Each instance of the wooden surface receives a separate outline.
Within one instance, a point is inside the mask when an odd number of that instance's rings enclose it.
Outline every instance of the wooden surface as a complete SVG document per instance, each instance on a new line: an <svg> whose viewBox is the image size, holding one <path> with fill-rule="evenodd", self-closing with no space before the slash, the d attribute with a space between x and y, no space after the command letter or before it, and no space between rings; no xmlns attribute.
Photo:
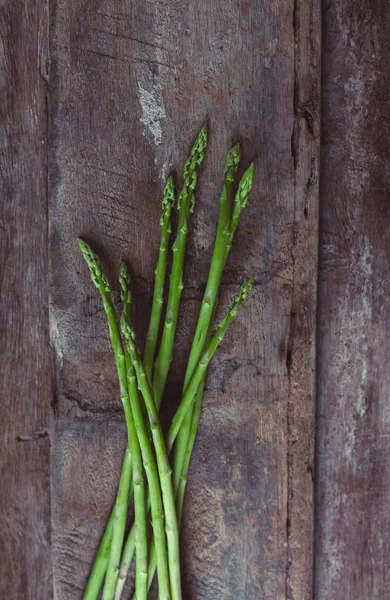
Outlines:
<svg viewBox="0 0 390 600"><path fill-rule="evenodd" d="M51 598L52 576L50 537L50 445L49 430L51 418L52 384L51 355L49 347L48 286L47 191L47 151L46 70L48 16L43 2L34 5L27 0L17 3L3 3L1 7L0 36L1 41L0 76L1 93L0 118L1 225L0 246L1 307L0 316L1 355L0 402L0 466L1 482L0 505L0 594L1 598L33 600Z"/></svg>
<svg viewBox="0 0 390 600"><path fill-rule="evenodd" d="M390 406L389 402L390 372L388 367L390 322L389 302L390 268L390 184L389 57L390 5L385 2L324 2L323 111L319 312L318 365L318 470L316 572L316 600L390 598Z"/></svg>
<svg viewBox="0 0 390 600"><path fill-rule="evenodd" d="M319 121L319 19L317 2L294 5L225 2L223 12L214 1L187 5L181 2L119 4L107 1L94 8L87 2L64 0L56 3L51 22L50 135L49 193L50 199L51 315L57 361L57 424L53 440L53 570L57 599L70 599L81 593L114 494L125 437L124 430L114 444L110 434L114 418L122 422L115 372L100 301L76 247L76 236L82 234L103 254L113 282L121 259L126 258L134 275L140 335L145 332L158 244L158 225L162 186L166 175L173 170L180 185L183 160L198 129L207 118L210 125L210 143L200 178L196 210L191 226L184 294L173 371L165 404L175 405L204 284L216 225L224 159L230 144L240 139L244 150L243 167L255 158L257 183L241 225L223 282L223 307L246 274L255 273L256 289L211 367L197 447L191 469L183 529L183 573L185 598L310 598L312 577L315 303L317 256Z"/></svg>
<svg viewBox="0 0 390 600"><path fill-rule="evenodd" d="M270 1L137 2L65 0L5 1L1 7L1 108L0 141L3 212L0 261L2 288L1 419L1 540L0 595L12 600L79 599L115 493L126 435L102 306L77 249L76 236L83 235L99 252L119 300L115 280L120 260L127 259L134 278L138 333L143 340L150 306L157 247L160 200L165 176L173 171L180 186L183 160L199 127L209 119L210 143L200 178L195 213L192 219L176 353L164 403L165 419L176 405L214 238L224 157L231 143L240 140L244 148L243 168L255 159L256 185L238 231L222 287L221 312L246 274L255 273L255 291L210 367L199 436L191 467L183 523L183 575L186 599L293 600L385 599L389 589L389 516L387 373L388 249L388 130L386 98L389 12L384 2L328 1L323 5L321 216L318 236L320 129L320 0ZM319 325L318 354L315 592L313 596L316 321ZM320 288L317 294L317 247L320 239Z"/></svg>

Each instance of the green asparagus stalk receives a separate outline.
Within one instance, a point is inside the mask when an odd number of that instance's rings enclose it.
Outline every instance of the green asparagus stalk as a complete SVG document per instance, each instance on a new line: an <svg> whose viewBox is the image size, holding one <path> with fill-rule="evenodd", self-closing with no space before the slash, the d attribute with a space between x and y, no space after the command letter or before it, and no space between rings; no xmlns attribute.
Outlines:
<svg viewBox="0 0 390 600"><path fill-rule="evenodd" d="M230 251L234 234L242 211L246 206L253 183L254 167L253 163L244 174L240 182L235 196L232 214L230 219L231 208L232 182L234 178L234 167L229 159L229 152L225 172L225 183L224 190L221 196L221 206L216 239L207 282L186 372L184 386L184 391L192 374L204 346L208 344L207 338L216 308L223 271ZM174 477L174 487L176 494L176 503L178 518L180 524L189 465L198 427L203 397L204 380L197 392L195 403L192 411L188 411L175 443L173 467Z"/></svg>
<svg viewBox="0 0 390 600"><path fill-rule="evenodd" d="M162 205L162 214L160 222L161 234L158 259L155 274L155 280L153 300L151 314L144 355L144 363L145 371L149 381L152 382L152 370L159 330L163 303L163 296L167 263L169 239L171 232L170 218L171 214L171 209L175 202L173 177L171 175L167 182L164 191Z"/></svg>
<svg viewBox="0 0 390 600"><path fill-rule="evenodd" d="M135 333L128 319L123 315L121 322L122 329L136 374L139 388L143 396L149 419L156 455L162 494L165 516L165 524L168 543L168 555L172 600L181 600L182 596L181 591L180 559L179 550L179 534L171 476L172 471L169 463L163 434L153 394L144 369L135 340Z"/></svg>
<svg viewBox="0 0 390 600"><path fill-rule="evenodd" d="M125 349L125 360L131 411L132 411L131 426L129 433L129 441L131 454L133 458L134 507L135 517L135 525L136 533L135 537L136 553L136 572L135 587L137 600L147 600L148 552L146 498L146 493L143 472L143 465L141 452L133 417L134 413L134 397L138 397L138 392L135 373L127 349ZM130 277L126 267L123 263L120 269L119 279L121 287L121 298L123 305L123 313L130 321L132 298ZM112 595L110 600L115 597Z"/></svg>
<svg viewBox="0 0 390 600"><path fill-rule="evenodd" d="M177 515L178 515L179 527L181 523L184 500L185 489L187 482L190 462L200 419L205 383L205 377L204 377L196 393L193 409L188 411L191 417L190 428L187 439L187 444L184 450L184 456L181 465L180 477L176 477L176 482L175 495ZM179 434L184 425L184 422L183 425L179 432Z"/></svg>
<svg viewBox="0 0 390 600"><path fill-rule="evenodd" d="M119 327L110 295L110 287L102 272L99 260L85 241L78 240L79 246L90 269L92 281L100 291L109 326L109 331L116 361L120 384L120 392L125 412L126 423L129 429L130 416L134 418L136 430L142 452L142 456L150 490L154 536L156 541L158 561L157 568L161 599L170 600L167 556L164 529L164 519L160 488L154 456L142 415L142 411L137 401L139 396L132 394L132 402L133 416L128 400L128 382L125 358L121 340ZM109 592L114 597L117 576L119 569L119 564L123 541L123 535L121 541L119 534L115 538L115 526L119 527L120 522L117 516L118 504L123 508L123 502L118 503L117 497L113 527L113 534L103 593L103 600ZM127 508L123 512L127 515Z"/></svg>
<svg viewBox="0 0 390 600"><path fill-rule="evenodd" d="M220 199L220 210L216 237L207 281L193 341L187 366L183 388L184 393L202 353L212 317L217 301L223 271L226 260L226 248L228 243L234 180L241 156L240 144L236 144L228 153L224 173L224 182L223 189ZM174 488L177 489L179 480L181 476L183 463L190 433L193 410L188 410L176 440L173 456L173 466Z"/></svg>
<svg viewBox="0 0 390 600"><path fill-rule="evenodd" d="M253 285L253 278L250 278L244 283L235 297L228 312L217 328L215 333L212 337L208 347L201 357L199 362L187 387L187 389L174 416L166 438L166 445L169 452L173 445L186 413L190 409L194 402L196 392L204 377L207 367L210 362L212 357L220 344L223 340L227 330L237 314L242 305L246 300Z"/></svg>
<svg viewBox="0 0 390 600"><path fill-rule="evenodd" d="M166 268L168 243L171 230L170 225L170 219L171 209L174 202L174 179L170 176L164 190L162 205L162 213L160 221L161 235L159 256L155 274L155 285L149 330L145 351L145 367L150 378L160 323L163 300L162 296L164 287ZM112 535L115 510L115 504L107 523L85 590L83 600L96 600L103 582L107 567ZM135 535L131 534L125 544L118 583L118 588L123 587L131 561L135 551ZM119 485L120 487L122 480L130 481L130 492L129 503L133 492L133 487L131 483L132 473L131 453L126 453Z"/></svg>
<svg viewBox="0 0 390 600"><path fill-rule="evenodd" d="M99 260L88 244L79 238L78 245L89 268L92 280L101 295L106 316L117 369L120 387L120 394L124 410L127 429L129 436L132 428L132 418L127 389L127 381L125 361L125 356L122 345L119 327L112 301L108 282L103 274ZM129 496L130 478L126 479L121 479L114 509L114 513L111 545L108 560L106 576L103 593L103 600L109 600L113 599L125 531Z"/></svg>
<svg viewBox="0 0 390 600"><path fill-rule="evenodd" d="M193 211L195 198L194 191L196 186L198 169L204 159L204 153L207 143L207 126L205 125L201 130L195 142L184 169L184 184L178 199L178 208L179 214L177 236L173 245L173 258L165 319L161 342L155 363L153 382L153 395L157 409L159 409L164 391L170 365L172 361L174 340L181 294L183 287L183 270L188 231L188 223L190 215Z"/></svg>
<svg viewBox="0 0 390 600"><path fill-rule="evenodd" d="M153 393L157 408L159 410L169 369L172 359L173 347L182 287L183 269L187 238L189 217L194 208L194 192L197 180L197 172L204 157L204 153L207 143L207 126L205 125L201 130L193 146L190 156L185 165L184 172L184 184L178 200L179 221L177 234L173 247L173 259L165 321L160 348L155 364L153 383ZM160 253L156 271L155 288L147 342L145 350L144 363L146 373L149 380L152 369L151 362L155 351L158 332L157 316L161 317L162 294L164 283L161 276L163 271L165 276L166 264L166 251L161 257L161 246L165 246L165 239L163 244L160 243ZM130 534L126 542L121 563L121 571L122 577L118 583L117 598L120 598L121 593L134 552L133 536ZM170 189L166 190L170 198ZM162 228L161 240L164 235ZM159 306L155 306L158 300Z"/></svg>
<svg viewBox="0 0 390 600"><path fill-rule="evenodd" d="M226 332L240 308L247 298L253 285L253 279L251 278L245 282L236 295L225 318L220 323L217 328L199 362L187 387L187 389L176 412L167 435L167 440L166 445L169 452L172 447L185 415L191 408L194 402L198 397L196 393L199 388L202 393L202 388L207 367L211 359L219 345L223 340ZM153 579L156 566L156 559L158 555L152 541L149 558L149 568L148 585L151 585Z"/></svg>
<svg viewBox="0 0 390 600"><path fill-rule="evenodd" d="M136 378L132 372L129 377L129 385L132 392L131 395L133 414L139 442L142 454L143 462L147 477L152 517L152 522L154 538L158 547L157 552L157 570L159 585L159 593L161 600L167 600L171 598L169 579L169 572L167 551L164 527L164 515L161 491L156 462L143 414L139 396L133 393L137 387Z"/></svg>
<svg viewBox="0 0 390 600"><path fill-rule="evenodd" d="M124 547L122 555L120 567L114 600L120 600L134 554L135 553L136 545L135 540L136 532L135 523L131 528ZM146 499L146 513L149 514L151 507L150 496L147 492ZM153 561L154 568L153 572L153 576L156 570L156 556L154 553ZM148 569L148 589L150 588L149 579L149 575L150 569ZM154 551L155 553L155 544L154 546Z"/></svg>
<svg viewBox="0 0 390 600"><path fill-rule="evenodd" d="M109 518L106 528L101 540L95 559L83 596L83 600L96 600L103 582L107 567L111 544L115 511L115 504ZM131 455L127 447L126 449L120 479L119 488L123 481L130 481L130 489L132 489L131 483L132 479L132 464ZM130 503L131 492L129 495L129 501Z"/></svg>

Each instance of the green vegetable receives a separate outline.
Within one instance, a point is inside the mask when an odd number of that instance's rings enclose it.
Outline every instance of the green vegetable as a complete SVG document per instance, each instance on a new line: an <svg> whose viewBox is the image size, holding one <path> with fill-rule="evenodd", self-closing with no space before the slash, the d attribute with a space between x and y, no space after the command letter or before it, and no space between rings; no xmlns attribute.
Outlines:
<svg viewBox="0 0 390 600"><path fill-rule="evenodd" d="M157 409L160 407L170 366L172 361L174 340L176 329L181 293L183 288L183 272L188 230L188 221L193 210L195 201L194 192L197 180L197 173L204 157L204 152L207 145L207 126L205 125L201 130L195 142L184 169L184 183L178 199L178 208L179 214L177 234L173 247L173 258L166 312L163 332L159 350L155 363L153 382L153 394Z"/></svg>
<svg viewBox="0 0 390 600"><path fill-rule="evenodd" d="M143 472L143 464L141 452L133 417L136 413L135 402L139 402L133 399L138 396L138 392L135 373L127 349L125 349L125 360L127 375L129 399L132 413L131 426L131 430L129 430L129 445L133 461L134 506L135 516L136 573L135 586L137 600L146 600L148 589L147 585L148 565L147 513L146 500L146 493ZM131 318L131 307L132 299L130 278L126 266L122 263L119 278L121 286L121 298L123 305L123 315L130 320ZM114 598L112 592L109 600Z"/></svg>
<svg viewBox="0 0 390 600"><path fill-rule="evenodd" d="M152 308L145 352L145 366L148 370L148 376L151 380L154 355L160 323L163 301L163 292L165 280L168 244L171 231L170 222L171 209L174 203L174 185L173 178L169 177L164 190L162 204L162 212L160 220L161 234L159 256L155 274L155 284ZM99 547L84 593L83 600L96 600L103 582L107 568L112 536L115 511L114 505ZM116 595L119 599L135 550L135 529L126 542L122 557ZM124 461L118 491L125 480L130 482L130 500L133 492L132 477L132 465L130 453L126 453Z"/></svg>
<svg viewBox="0 0 390 600"><path fill-rule="evenodd" d="M220 212L218 222L216 238L207 282L188 362L185 377L183 389L183 394L203 351L207 335L217 301L219 289L226 258L226 249L228 242L234 179L241 156L240 147L238 143L228 152L224 174L224 185L220 200ZM176 441L173 457L174 485L176 491L182 473L183 463L190 433L193 412L191 408L186 415Z"/></svg>
<svg viewBox="0 0 390 600"><path fill-rule="evenodd" d="M171 586L172 600L178 600L182 599L181 590L180 559L179 542L179 532L171 476L172 470L169 463L163 435L156 405L151 388L144 369L135 340L135 334L130 321L122 314L121 325L122 329L137 377L138 385L143 397L148 415L157 460L165 515L165 525L168 543L168 551L169 571ZM157 561L160 556L157 549Z"/></svg>
<svg viewBox="0 0 390 600"><path fill-rule="evenodd" d="M137 394L131 393L131 409L128 391L128 383L132 386L131 377L127 378L125 355L122 345L119 327L110 294L110 288L106 279L103 274L98 258L93 252L88 244L82 240L78 240L79 246L89 267L92 280L100 292L106 314L119 377L121 398L123 403L128 434L132 429L133 418L139 442L141 447L144 466L147 475L150 492L154 535L157 548L157 570L159 581L161 599L166 600L171 598L169 586L167 556L164 529L164 516L161 498L161 493L153 451L149 439ZM114 514L112 539L103 592L103 600L114 596L118 574L127 514L124 498L125 482L120 483Z"/></svg>
<svg viewBox="0 0 390 600"><path fill-rule="evenodd" d="M116 500L114 507L111 513L104 533L101 540L94 562L93 567L89 576L83 596L83 600L95 600L98 596L101 587L106 573L112 538ZM132 464L131 455L127 447L126 449L120 478L119 489L123 481L130 481L130 489L132 489L131 483L132 479ZM154 571L156 566L154 562Z"/></svg>
<svg viewBox="0 0 390 600"><path fill-rule="evenodd" d="M253 183L253 175L254 167L252 163L240 181L234 200L233 214L230 219L231 208L232 186L234 175L238 165L239 156L236 146L229 152L225 169L225 182L220 201L220 212L216 238L209 273L193 343L191 349L185 377L184 390L193 372L194 367L199 358L206 340L206 347L208 343L207 339L210 335L210 330L217 303L219 290L223 272L231 247L234 233L237 228L241 212L246 206ZM173 465L177 512L180 524L189 465L199 422L203 397L204 379L197 392L193 410L189 410L179 431L175 445Z"/></svg>
<svg viewBox="0 0 390 600"><path fill-rule="evenodd" d="M203 386L206 369L219 345L223 340L227 330L244 302L245 302L253 285L253 279L249 278L243 285L235 296L228 312L225 317L218 326L215 333L211 338L206 350L203 354L188 385L187 389L175 414L168 432L166 444L168 451L170 451L186 414L191 408L196 398L196 393L199 388ZM155 568L155 561L159 551L152 546L149 559L149 586L152 582Z"/></svg>
<svg viewBox="0 0 390 600"><path fill-rule="evenodd" d="M106 316L117 369L120 387L120 394L124 410L128 435L130 440L132 430L134 426L129 401L127 386L127 378L124 351L122 345L119 326L111 298L110 287L107 280L103 274L99 260L88 244L79 238L78 245L89 268L92 280L101 295ZM121 478L114 511L112 537L103 592L102 600L111 600L114 596L115 589L125 531L127 515L129 495L130 478ZM131 456L133 462L134 457Z"/></svg>
<svg viewBox="0 0 390 600"><path fill-rule="evenodd" d="M212 335L212 328L223 272L242 210L246 206L253 181L253 163L244 174L234 196L233 187L241 153L238 143L227 154L216 237L207 281L185 375L181 401L164 439L158 415L172 359L182 287L189 218L194 208L197 177L207 143L207 129L205 125L198 135L185 166L183 186L178 198L178 224L176 237L172 247L173 254L166 310L160 344L157 348L164 298L164 292L171 227L170 222L171 212L175 201L173 179L169 178L164 190L160 223L161 232L152 307L143 363L136 342L131 313L132 300L130 278L125 266L121 265L119 277L123 307L120 325L112 303L110 287L103 273L98 259L86 242L79 240L79 246L89 267L92 279L102 297L117 369L128 436L128 447L125 454L116 501L107 524L82 600L97 600L104 579L102 600L120 600L132 558L136 554L135 600L145 600L157 567L160 600L182 600L179 543L179 529L190 460L198 429L207 367L230 325L252 288L253 278L247 280L236 295L229 310ZM135 520L124 545L124 537L129 505L133 492ZM151 510L153 534L148 552L147 519ZM167 457L173 448L173 471ZM145 471L148 487L143 476Z"/></svg>
<svg viewBox="0 0 390 600"><path fill-rule="evenodd" d="M174 416L166 438L166 445L169 451L170 451L187 412L194 403L196 392L204 377L208 365L211 359L219 345L223 340L227 330L240 308L247 298L253 285L253 278L250 278L244 283L235 297L225 318L220 322L215 333L212 337L209 345L203 354L190 380L182 400Z"/></svg>
<svg viewBox="0 0 390 600"><path fill-rule="evenodd" d="M152 382L152 371L155 352L158 336L163 305L163 296L166 272L168 253L168 247L171 230L170 219L172 207L175 201L173 176L168 179L164 190L162 206L162 214L160 222L161 232L158 261L155 272L155 280L153 300L151 314L144 355L144 363L145 371L149 381Z"/></svg>

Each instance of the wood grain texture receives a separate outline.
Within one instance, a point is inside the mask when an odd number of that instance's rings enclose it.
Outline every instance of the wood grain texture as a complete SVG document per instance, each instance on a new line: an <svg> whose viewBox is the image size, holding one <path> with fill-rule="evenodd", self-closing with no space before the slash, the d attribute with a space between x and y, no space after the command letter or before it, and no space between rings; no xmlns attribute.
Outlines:
<svg viewBox="0 0 390 600"><path fill-rule="evenodd" d="M390 332L389 302L390 264L389 194L390 190L390 139L388 82L390 74L390 7L387 2L324 2L323 123L320 262L318 385L319 404L317 533L316 558L316 600L377 600L390 597L390 470L389 466L390 438L389 372Z"/></svg>
<svg viewBox="0 0 390 600"><path fill-rule="evenodd" d="M52 577L50 531L50 450L49 435L52 389L51 353L49 347L49 331L47 269L47 191L46 187L47 159L46 69L48 16L44 2L26 1L2 3L0 26L1 52L0 57L0 85L1 89L0 120L1 224L0 249L1 295L0 327L1 337L0 372L0 418L1 422L0 453L1 492L0 497L0 596L11 600L49 600L52 596Z"/></svg>
<svg viewBox="0 0 390 600"><path fill-rule="evenodd" d="M230 331L210 370L200 431L190 476L183 528L183 571L186 599L223 599L310 600L312 587L314 390L315 322L317 254L319 127L319 0L227 2L137 2L56 0L51 12L50 147L49 181L50 221L51 332L57 360L57 425L52 454L60 468L53 475L54 580L56 599L70 599L83 585L117 484L117 473L103 465L106 452L112 457L113 439L108 434L116 422L120 426L116 462L123 452L124 431L114 369L101 304L76 247L76 237L83 234L100 253L113 284L121 258L128 261L134 274L137 318L140 337L145 333L156 259L161 192L166 175L173 169L180 184L183 161L198 129L209 118L210 144L200 178L196 209L192 219L183 298L174 363L165 402L167 414L175 405L206 276L216 224L224 159L229 146L239 139L244 145L244 167L256 159L256 186L242 221L224 279L221 304L224 308L239 283L252 271L257 285L250 301ZM72 444L72 476L61 467L68 437ZM91 437L87 457L98 471L83 468L85 439ZM102 496L94 493L98 476L104 483ZM83 500L94 497L89 513ZM83 558L72 550L81 542ZM84 538L80 541L80 522Z"/></svg>

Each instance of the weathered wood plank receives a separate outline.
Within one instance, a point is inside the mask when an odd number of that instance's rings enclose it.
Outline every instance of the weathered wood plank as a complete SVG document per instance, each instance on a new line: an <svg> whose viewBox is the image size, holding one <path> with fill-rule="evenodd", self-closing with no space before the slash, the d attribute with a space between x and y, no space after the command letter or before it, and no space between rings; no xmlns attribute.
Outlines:
<svg viewBox="0 0 390 600"><path fill-rule="evenodd" d="M234 326L210 371L198 444L193 461L184 518L183 542L185 598L219 598L310 599L312 586L314 390L314 371L318 201L319 17L317 0L293 3L267 2L210 2L136 2L124 4L111 0L94 4L72 0L56 0L51 25L52 76L50 85L51 129L50 194L52 330L57 357L57 411L60 422L53 455L61 461L61 442L69 426L76 454L82 456L84 428L100 438L90 451L112 445L106 438L107 420L122 421L113 364L100 303L76 248L76 235L83 234L100 250L113 282L121 258L128 259L134 274L140 335L145 332L157 247L160 198L164 178L173 168L179 173L193 136L206 118L210 121L210 144L201 178L190 238L183 307L179 325L178 342L168 396L172 405L177 397L214 236L224 157L232 141L243 141L245 166L255 157L257 184L242 223L225 277L222 298L224 307L243 275L253 271L257 285L251 300ZM74 479L55 480L53 499L56 597L61 600L73 597L65 581L72 572L72 584L79 589L86 581L87 567L69 551L78 536L78 524L83 520L85 559L92 561L99 522L101 529L118 478L101 467L105 493L96 497L96 512L90 515L76 497L88 497L97 480L81 463L74 463ZM98 466L103 457L91 455L90 460Z"/></svg>
<svg viewBox="0 0 390 600"><path fill-rule="evenodd" d="M389 3L344 0L325 3L324 19L323 90L323 126L321 206L320 279L318 381L319 405L317 534L316 555L316 600L367 599L379 600L390 597L390 470L389 465L390 441L389 368L390 337L389 300L390 272L389 267L390 245L389 211L390 173L388 165L390 156L389 94L390 8Z"/></svg>
<svg viewBox="0 0 390 600"><path fill-rule="evenodd" d="M1 45L0 74L1 97L0 112L0 145L1 201L2 208L0 246L1 293L0 328L1 335L0 382L0 463L1 483L0 506L0 578L1 596L10 600L49 600L52 596L52 577L50 531L50 454L49 434L52 388L51 353L49 347L49 332L47 270L47 193L46 186L47 160L46 70L48 17L45 2L3 2L1 8L0 33Z"/></svg>

